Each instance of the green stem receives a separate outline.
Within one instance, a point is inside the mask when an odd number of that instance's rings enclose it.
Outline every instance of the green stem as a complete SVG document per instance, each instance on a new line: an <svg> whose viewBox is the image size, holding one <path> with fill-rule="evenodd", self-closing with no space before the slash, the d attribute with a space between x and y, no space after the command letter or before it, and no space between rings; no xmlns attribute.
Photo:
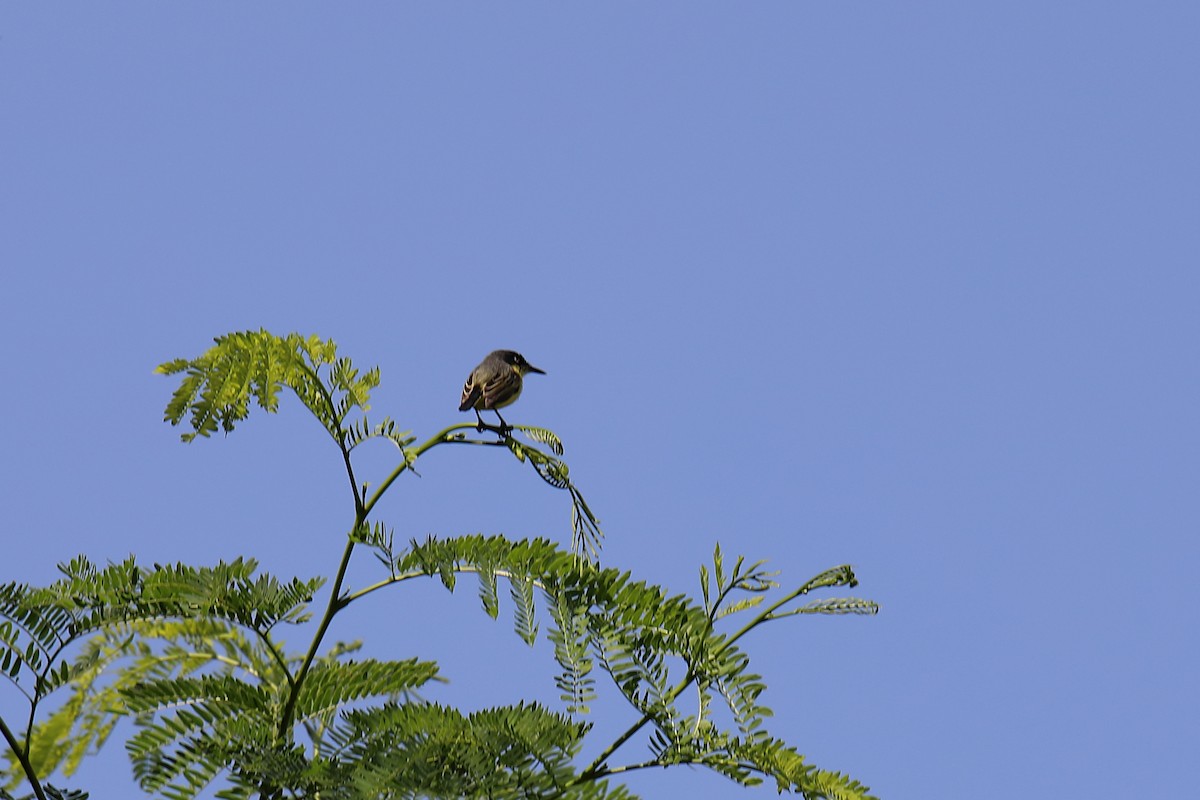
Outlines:
<svg viewBox="0 0 1200 800"><path fill-rule="evenodd" d="M435 446L446 443L492 444L488 442L479 442L470 440L450 438L452 432L462 429L475 429L476 426L468 423L461 423L447 427L419 446L404 451L404 461L398 465L366 502L363 507L363 518L370 514L377 503L403 471L409 468L416 459Z"/></svg>
<svg viewBox="0 0 1200 800"><path fill-rule="evenodd" d="M46 796L34 770L28 754L27 748L22 748L13 733L7 725L2 717L0 717L0 732L21 765L24 772L31 785L38 800L46 800Z"/></svg>
<svg viewBox="0 0 1200 800"><path fill-rule="evenodd" d="M341 442L337 442L342 454L346 471L350 482L354 499L356 516L365 519L366 515L363 504L362 494L357 484L353 469L349 451L345 448Z"/></svg>
<svg viewBox="0 0 1200 800"><path fill-rule="evenodd" d="M288 668L286 660L271 640L268 633L252 629L255 634L262 642L281 670L283 676L290 686L294 686L295 682Z"/></svg>
<svg viewBox="0 0 1200 800"><path fill-rule="evenodd" d="M32 746L32 742L34 726L38 704L42 696L40 691L35 690L35 697L30 706L30 710L25 733L25 753L28 754Z"/></svg>
<svg viewBox="0 0 1200 800"><path fill-rule="evenodd" d="M277 731L277 739L285 742L287 733L293 724L295 708L306 677L314 660L318 649L336 613L341 607L339 595L355 544L353 537L348 539L331 592L328 605L300 668L290 689ZM356 518L355 531L361 526L362 520Z"/></svg>
<svg viewBox="0 0 1200 800"><path fill-rule="evenodd" d="M638 721L623 733L598 755L591 764L580 773L576 780L572 781L571 786L593 780L609 772L603 766L610 756L650 721L651 715L644 714ZM690 676L687 680L689 684L695 678Z"/></svg>
<svg viewBox="0 0 1200 800"><path fill-rule="evenodd" d="M725 652L738 640L755 627L771 618L771 614L775 611L798 597L809 593L813 587L806 583L806 584L797 589L762 611L732 636L717 653L717 656Z"/></svg>
<svg viewBox="0 0 1200 800"><path fill-rule="evenodd" d="M712 765L711 757L707 758L692 758L666 763L658 759L649 760L642 762L620 766L605 771L604 775L613 775L656 767L663 768L675 765L694 765L708 766ZM752 764L745 764L732 759L727 759L725 763L739 766L757 772L763 771Z"/></svg>
<svg viewBox="0 0 1200 800"><path fill-rule="evenodd" d="M338 417L335 403L332 395L319 376L319 365L312 367L301 358L298 362L299 367L307 373L312 383L320 393L325 402L333 428L326 427L342 454L346 471L350 482L355 501L356 513L361 512L362 508L362 501L351 463L349 450L345 447L345 434L342 424L346 412ZM351 407L348 404L346 411Z"/></svg>
<svg viewBox="0 0 1200 800"><path fill-rule="evenodd" d="M341 604L341 608L347 606L352 602L359 599L373 592L393 584L413 579L434 577L423 571L414 571L400 574L378 582L346 596ZM453 568L453 572L461 574L477 574L483 572L479 568L469 565L460 565ZM507 570L499 569L492 571L492 575L497 578L518 579L513 573ZM540 589L545 589L545 583L536 579L532 579L531 584Z"/></svg>
<svg viewBox="0 0 1200 800"><path fill-rule="evenodd" d="M278 740L284 741L294 721L295 708L306 677L310 670L319 648L335 614L349 602L349 598L342 598L341 593L349 563L356 543L353 537L361 528L377 503L400 474L425 452L439 444L461 440L448 438L453 431L465 428L474 428L469 424L457 424L444 429L417 448L405 451L403 460L373 494L369 500L364 502L356 487L354 491L356 507L355 520L338 568L327 606L309 648L292 684L282 713L277 731ZM353 486L354 478L349 455L343 448L344 461Z"/></svg>

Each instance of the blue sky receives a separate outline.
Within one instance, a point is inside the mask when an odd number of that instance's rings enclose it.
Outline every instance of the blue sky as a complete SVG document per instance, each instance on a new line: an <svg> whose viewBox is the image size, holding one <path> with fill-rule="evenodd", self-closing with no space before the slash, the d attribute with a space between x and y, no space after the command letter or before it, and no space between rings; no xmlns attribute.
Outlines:
<svg viewBox="0 0 1200 800"><path fill-rule="evenodd" d="M384 375L373 406L423 436L459 420L457 397L468 370L491 348L517 348L549 375L532 378L508 421L552 427L608 536L605 562L689 593L714 546L772 563L792 585L833 564L853 563L878 618L792 619L746 643L777 715L772 728L823 767L849 772L885 798L1185 796L1200 730L1197 643L1200 241L1200 11L1194 3L667 3L633 4L200 4L8 5L0 15L0 322L8 389L0 395L5 555L0 580L51 581L55 563L73 556L209 563L246 554L281 576L331 574L351 515L336 451L294 402L275 417L255 416L229 437L185 446L160 417L174 384L151 371L162 360L200 354L217 334L248 328L319 333ZM480 613L472 588L451 597L434 587L408 587L351 610L332 637L366 637L372 655L437 657L452 682L438 698L468 706L554 696L551 658ZM381 512L401 537L478 532L569 539L569 502L499 450L442 448L395 488ZM700 770L677 770L630 780L643 796L737 797L736 786ZM96 798L134 796L125 754L114 743L78 779ZM382 444L363 461L367 480L386 475L392 456ZM596 714L619 730L632 713L613 703ZM351 571L357 586L377 578L367 557Z"/></svg>

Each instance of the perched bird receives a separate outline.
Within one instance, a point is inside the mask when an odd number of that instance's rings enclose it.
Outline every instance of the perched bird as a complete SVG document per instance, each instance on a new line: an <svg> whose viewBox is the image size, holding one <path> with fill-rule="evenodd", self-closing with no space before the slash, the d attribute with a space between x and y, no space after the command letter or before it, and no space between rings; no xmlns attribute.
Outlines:
<svg viewBox="0 0 1200 800"><path fill-rule="evenodd" d="M523 387L523 376L529 373L546 374L544 371L529 364L521 354L510 350L496 350L489 354L471 373L464 385L459 410L474 409L479 422L478 429L482 431L485 425L479 412L483 410L493 410L500 420L502 431L512 430L497 410L515 402L520 395Z"/></svg>

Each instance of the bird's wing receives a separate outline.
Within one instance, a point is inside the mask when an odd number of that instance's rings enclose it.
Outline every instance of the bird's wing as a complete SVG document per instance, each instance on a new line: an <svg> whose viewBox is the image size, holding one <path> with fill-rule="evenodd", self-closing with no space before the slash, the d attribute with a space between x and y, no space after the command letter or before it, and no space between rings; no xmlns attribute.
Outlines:
<svg viewBox="0 0 1200 800"><path fill-rule="evenodd" d="M474 407L484 392L483 388L476 384L473 375L466 380L463 390L459 410L466 411Z"/></svg>
<svg viewBox="0 0 1200 800"><path fill-rule="evenodd" d="M488 409L502 408L513 401L520 392L521 384L521 378L516 372L509 370L505 371L489 380L482 386L483 408Z"/></svg>

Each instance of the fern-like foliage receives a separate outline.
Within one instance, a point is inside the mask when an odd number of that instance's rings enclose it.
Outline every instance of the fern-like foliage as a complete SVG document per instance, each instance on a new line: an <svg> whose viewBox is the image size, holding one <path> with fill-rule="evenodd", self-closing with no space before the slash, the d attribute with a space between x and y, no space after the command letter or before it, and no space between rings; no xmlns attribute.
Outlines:
<svg viewBox="0 0 1200 800"><path fill-rule="evenodd" d="M332 773L354 788L353 797L539 798L595 797L618 798L630 796L621 790L607 791L600 786L585 794L568 790L575 773L571 764L588 726L534 704L520 704L466 714L435 704L392 704L377 709L350 712L332 738L338 743Z"/></svg>
<svg viewBox="0 0 1200 800"><path fill-rule="evenodd" d="M414 440L386 417L372 425L365 416L347 423L348 414L355 408L364 413L369 409L370 392L379 385L380 375L377 366L361 372L347 358L338 357L334 341L293 333L280 337L263 330L232 333L216 338L214 346L195 359L175 359L159 365L156 371L166 375L185 374L165 411L165 420L177 426L187 419L192 431L181 434L185 443L221 430L228 434L236 424L249 416L252 401L269 413L278 411L280 389L290 389L346 453L370 438L386 438L403 450Z"/></svg>
<svg viewBox="0 0 1200 800"><path fill-rule="evenodd" d="M70 679L70 665L59 658L66 648L81 633L78 620L62 608L36 601L37 590L25 584L9 583L0 585L0 652L0 672L10 681L20 687L29 686L25 693L30 698L47 694Z"/></svg>
<svg viewBox="0 0 1200 800"><path fill-rule="evenodd" d="M563 444L560 438L554 433L547 429L539 427L522 425L518 425L514 428L521 431L531 439L537 442L547 445L555 457L561 457L564 452Z"/></svg>
<svg viewBox="0 0 1200 800"><path fill-rule="evenodd" d="M157 681L132 688L124 693L128 711L141 716L142 728L126 744L138 783L146 792L156 792L174 800L193 798L224 770L231 742L243 747L249 741L264 745L270 744L272 712L278 706L277 695L272 689L227 675Z"/></svg>
<svg viewBox="0 0 1200 800"><path fill-rule="evenodd" d="M170 617L183 618L211 617L228 619L264 634L280 622L300 622L306 619L305 605L324 580L281 582L268 575L255 576L256 562L242 559L210 568L197 568L181 565L141 568L131 559L101 569L82 556L58 567L65 577L45 588L36 588L16 583L0 584L0 668L8 679L19 685L29 685L36 696L45 696L95 665L86 658L73 665L61 657L68 646L80 638L108 626L134 621Z"/></svg>
<svg viewBox="0 0 1200 800"><path fill-rule="evenodd" d="M319 797L325 800L377 800L381 798L589 798L618 800L633 797L621 787L610 789L604 780L573 786L577 774L571 764L588 726L534 704L519 704L465 714L439 705L420 702L390 702L375 707L345 711L327 731L320 752L305 753L300 747L276 744L262 739L252 713L234 717L217 712L208 702L221 694L240 695L246 690L216 683L207 686L193 683L179 686L179 695L194 695L186 714L174 713L149 733L131 742L144 788L152 788L169 797L192 797L200 778L208 777L204 765L223 760L229 763L228 784L218 797L276 796L268 787L286 788L287 796ZM192 779L192 785L161 784L162 779L183 774ZM146 698L163 710L168 697ZM181 763L189 765L186 774L178 770Z"/></svg>
<svg viewBox="0 0 1200 800"><path fill-rule="evenodd" d="M156 371L168 375L186 372L185 377L166 408L165 419L173 425L179 425L189 413L192 432L181 435L184 441L191 441L197 436L208 437L219 429L229 434L238 422L248 417L252 398L264 410L273 413L278 409L280 388L291 387L313 414L324 421L336 418L336 406L315 373L319 367L333 364L336 359L336 347L332 341L325 342L314 336L306 338L295 334L280 338L261 330L231 333L214 339L216 345L196 359L177 359L161 364Z"/></svg>
<svg viewBox="0 0 1200 800"><path fill-rule="evenodd" d="M109 625L87 639L73 662L74 670L68 698L54 713L34 729L30 759L40 775L60 769L70 777L88 752L101 749L118 721L127 714L124 692L142 684L207 673L251 676L269 683L282 684L287 682L277 654L264 639L247 634L245 630L224 620L198 618L177 620L135 620ZM14 754L10 753L10 791L20 781Z"/></svg>
<svg viewBox="0 0 1200 800"><path fill-rule="evenodd" d="M590 714L590 703L596 699L595 682L593 675L594 663L589 646L588 614L586 610L571 604L563 592L550 595L548 606L553 625L547 636L554 646L555 658L564 671L554 680L562 693L560 697L566 704L567 712L571 714Z"/></svg>
<svg viewBox="0 0 1200 800"><path fill-rule="evenodd" d="M24 691L33 711L48 694L70 684L73 690L65 705L40 725L29 729L6 753L10 766L5 782L13 789L28 772L45 775L61 765L72 772L90 745L103 745L119 716L128 713L125 692L135 680L142 686L158 686L214 662L236 665L286 686L287 668L268 636L278 623L299 623L308 618L307 604L323 579L282 581L269 575L255 574L257 566L251 559L198 568L180 564L142 568L132 558L101 568L82 556L58 567L64 577L44 588L11 583L0 587L0 659L8 679ZM102 670L125 658L134 662L109 685L98 682ZM68 658L68 647L92 636L75 658ZM155 649L147 644L147 635L167 639L166 647ZM215 763L200 763L198 775L221 766ZM234 625L246 630L252 638L237 632Z"/></svg>
<svg viewBox="0 0 1200 800"><path fill-rule="evenodd" d="M296 762L295 746L277 741L274 732L284 700L294 686L288 660L269 635L277 624L307 619L306 604L322 580L284 582L255 572L255 562L240 560L202 569L175 564L142 570L132 560L102 569L82 558L60 567L65 578L41 590L10 584L0 588L1 607L11 634L4 646L17 681L27 671L42 694L70 681L73 691L66 704L34 730L25 754L38 773L46 774L61 766L72 772L88 747L103 745L119 717L133 715L140 729L126 744L141 788L169 798L193 798L222 773L233 777L229 793L247 781L242 756L252 753L257 760ZM344 705L370 698L395 699L436 678L436 665L414 659L400 662L344 661L357 647L338 645L330 656L316 662L296 697L296 720L313 732L323 731ZM84 634L93 634L76 660L54 670L38 669L58 658L62 649ZM101 672L123 661L113 682L100 682ZM16 753L10 753L12 788L18 783ZM18 653L19 635L37 634Z"/></svg>
<svg viewBox="0 0 1200 800"><path fill-rule="evenodd" d="M405 695L437 677L437 666L431 662L409 660L384 662L372 660L343 662L333 661L324 663L313 669L303 687L297 706L298 721L322 717L339 709L352 701L376 697L390 698Z"/></svg>
<svg viewBox="0 0 1200 800"><path fill-rule="evenodd" d="M505 439L504 443L519 461L529 463L544 481L555 488L567 490L572 497L572 550L579 554L586 554L593 560L598 559L603 537L598 520L575 485L570 481L568 465L558 457L562 455L563 449L561 440L549 430L527 426L515 426L537 441L547 444L555 455L549 455L510 436Z"/></svg>
<svg viewBox="0 0 1200 800"><path fill-rule="evenodd" d="M255 575L258 563L252 559L239 559L209 567L194 567L184 564L156 565L151 569L138 567L133 559L101 569L82 556L59 567L65 578L31 594L28 602L48 614L66 616L73 631L89 632L104 625L132 620L165 617L190 618L203 617L225 619L260 632L267 632L281 622L299 623L308 620L307 605L313 594L324 582L323 578L283 581L267 574Z"/></svg>
<svg viewBox="0 0 1200 800"><path fill-rule="evenodd" d="M529 642L536 635L535 608L521 587L538 586L548 606L555 657L563 671L556 680L571 715L585 714L594 695L593 672L597 663L640 716L628 735L649 723L651 760L623 766L611 764L611 757L629 736L615 742L565 786L572 787L634 768L685 763L707 766L747 786L771 777L782 788L812 797L868 798L867 789L806 765L798 753L766 733L763 722L773 714L760 700L766 684L748 668L749 659L736 642L753 628L794 613L842 613L847 607L871 614L878 606L851 598L794 608L788 605L811 591L858 583L849 566L826 571L760 610L764 594L777 586L760 562L749 566L740 557L728 573L718 546L712 570L702 569L702 604L681 596L668 596L662 589L633 579L630 575L582 561L545 540L511 542L501 537L470 536L414 542L391 566L396 582L418 575L436 576L452 591L459 573L476 573L484 586L480 593L485 611L495 617L498 580L508 581L514 601L516 633ZM716 623L758 610L740 630L724 631ZM698 694L696 712L688 714L679 700L689 686ZM724 731L714 721L714 701L723 707L734 729Z"/></svg>
<svg viewBox="0 0 1200 800"><path fill-rule="evenodd" d="M289 688L288 684L249 680L226 674L155 680L123 689L126 712L137 715L140 731L126 743L141 788L173 798L193 798L221 773L230 781L220 796L244 797L267 786L327 788L316 776L332 762L320 760L330 738L330 726L347 703L368 698L397 698L437 677L435 665L413 659L399 662L339 661L339 657L350 650L340 648L315 667L304 684L296 709L298 720L316 734L311 758L299 746L274 738L273 731Z"/></svg>

